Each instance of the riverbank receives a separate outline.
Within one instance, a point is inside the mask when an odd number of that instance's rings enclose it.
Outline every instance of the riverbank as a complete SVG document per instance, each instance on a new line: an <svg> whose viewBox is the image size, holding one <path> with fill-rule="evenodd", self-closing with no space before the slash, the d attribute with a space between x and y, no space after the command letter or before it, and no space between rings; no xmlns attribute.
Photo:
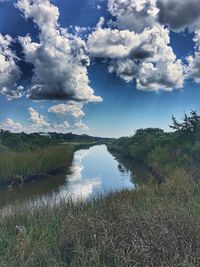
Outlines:
<svg viewBox="0 0 200 267"><path fill-rule="evenodd" d="M33 151L27 151L17 152L9 150L4 152L0 154L0 186L7 186L22 185L31 181L46 177L48 178L56 172L60 171L63 169L67 170L67 169L71 164L73 157L75 151L81 148L86 148L95 144L97 144L93 142L73 142L43 148L39 148Z"/></svg>
<svg viewBox="0 0 200 267"><path fill-rule="evenodd" d="M124 155L121 151L120 153L117 149L113 149L112 144L107 144L107 149L110 154L117 160L119 164L118 167L120 169L122 173L128 171L130 171L132 175L131 176L131 180L138 185L143 185L150 180L152 176L151 171L146 164L145 164L141 161L134 161L130 156L126 155Z"/></svg>
<svg viewBox="0 0 200 267"><path fill-rule="evenodd" d="M20 205L13 209L13 214L0 218L0 266L7 266L78 266L83 267L120 266L150 266L154 267L167 266L189 266L194 267L199 266L200 262L200 184L195 182L184 171L180 170L161 185L151 182L144 187L133 191L126 190L101 196L88 201L75 203L69 201L53 207L45 203L38 209L33 209ZM18 224L22 225L16 228Z"/></svg>

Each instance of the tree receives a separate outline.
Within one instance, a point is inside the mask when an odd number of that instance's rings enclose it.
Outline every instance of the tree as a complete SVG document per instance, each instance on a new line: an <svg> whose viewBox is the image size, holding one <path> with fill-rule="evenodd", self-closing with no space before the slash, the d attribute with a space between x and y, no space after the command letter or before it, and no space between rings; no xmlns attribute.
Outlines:
<svg viewBox="0 0 200 267"><path fill-rule="evenodd" d="M199 139L200 137L200 117L197 112L197 111L192 110L188 116L185 112L183 117L182 122L178 122L176 118L173 115L172 118L172 123L170 126L170 128L180 133L188 138L195 138Z"/></svg>
<svg viewBox="0 0 200 267"><path fill-rule="evenodd" d="M181 124L177 122L177 120L173 114L172 119L172 124L168 126L170 127L170 128L176 131L180 131L181 129Z"/></svg>

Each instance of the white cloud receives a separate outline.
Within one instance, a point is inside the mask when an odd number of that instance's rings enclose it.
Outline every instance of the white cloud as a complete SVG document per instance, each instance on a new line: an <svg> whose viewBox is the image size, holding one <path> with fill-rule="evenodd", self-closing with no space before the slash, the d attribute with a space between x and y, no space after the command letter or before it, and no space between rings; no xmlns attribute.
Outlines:
<svg viewBox="0 0 200 267"><path fill-rule="evenodd" d="M102 28L105 22L105 18L104 17L100 17L99 22L97 24L96 28Z"/></svg>
<svg viewBox="0 0 200 267"><path fill-rule="evenodd" d="M19 123L14 122L11 118L8 118L5 122L1 122L0 124L0 128L4 130L7 130L13 132L21 132L23 130L23 126Z"/></svg>
<svg viewBox="0 0 200 267"><path fill-rule="evenodd" d="M72 129L73 130L81 130L85 131L89 129L83 122L82 119L85 115L85 114L82 109L83 107L83 103L79 103L72 101L70 101L65 104L60 104L50 107L48 110L49 113L53 113L59 116L59 119L66 119L70 121L71 126L68 127Z"/></svg>
<svg viewBox="0 0 200 267"><path fill-rule="evenodd" d="M144 60L147 58L153 58L160 57L162 52L168 52L168 56L170 56L170 59L175 58L171 48L169 46L170 39L168 30L156 23L151 29L146 29L141 33L136 33L132 31L126 30L120 30L108 28L103 29L99 28L88 36L88 47L91 57L104 58L127 58L127 57L138 60Z"/></svg>
<svg viewBox="0 0 200 267"><path fill-rule="evenodd" d="M39 42L33 42L30 36L18 37L22 46L26 61L34 65L34 74L28 92L28 98L35 100L65 100L69 102L53 106L47 111L63 117L64 122L58 123L56 127L72 127L85 128L81 118L85 115L82 109L85 102L97 102L103 100L95 95L90 85L87 69L90 63L90 57L94 59L99 58L107 64L108 70L127 82L135 81L138 89L150 91L166 90L170 91L175 88L182 88L184 84L184 78L192 78L195 82L200 83L200 33L198 29L200 24L200 0L108 0L108 10L113 18L108 22L102 16L88 38L87 43L80 38L81 34L90 32L93 28L74 26L75 35L70 34L67 29L61 28L58 22L59 16L59 9L48 0L19 0L16 5L22 12L26 19L32 19L39 29ZM8 100L19 98L24 95L24 88L17 85L22 73L16 63L18 59L11 49L12 39L9 35L0 35L0 93L6 96ZM170 30L177 31L185 30L187 27L192 31L196 29L195 41L196 45L194 55L188 57L187 75L184 76L185 65L176 56L170 45ZM35 123L38 119L38 127L54 127L47 119L38 113L38 118L35 113ZM70 116L75 119L70 122L66 116ZM97 1L95 7L102 1ZM103 28L106 24L110 28ZM169 29L163 26L168 25Z"/></svg>
<svg viewBox="0 0 200 267"><path fill-rule="evenodd" d="M65 198L68 197L75 199L73 200L86 199L91 195L95 189L101 186L101 179L97 177L93 177L89 182L84 180L84 176L83 173L84 167L82 161L88 154L89 153L88 149L87 151L81 150L83 151L79 151L74 154L74 163L71 169L71 173L67 176L68 182L68 186L66 191L61 192L61 196Z"/></svg>
<svg viewBox="0 0 200 267"><path fill-rule="evenodd" d="M138 32L142 32L146 27L150 28L154 25L156 21L163 25L168 25L171 30L178 31L183 30L187 28L194 29L198 27L200 22L200 0L136 0L108 0L108 9L115 20L113 20L111 24L115 26L119 29L128 29L132 31Z"/></svg>
<svg viewBox="0 0 200 267"><path fill-rule="evenodd" d="M9 89L11 88L3 87L1 91L0 91L2 95L3 95L8 99L6 100L11 100L21 98L24 94L24 87L22 86L17 86L15 90Z"/></svg>
<svg viewBox="0 0 200 267"><path fill-rule="evenodd" d="M68 103L64 104L60 104L53 106L48 109L48 112L57 114L58 115L67 116L71 116L75 118L80 118L84 116L85 114L82 110L83 104L81 103L77 103L73 101L69 101Z"/></svg>
<svg viewBox="0 0 200 267"><path fill-rule="evenodd" d="M116 19L111 22L112 27L113 26L117 26L116 27L121 30L127 29L136 32L142 32L145 28L149 28L153 26L154 25L158 10L156 6L156 0L108 0L108 9L111 14Z"/></svg>
<svg viewBox="0 0 200 267"><path fill-rule="evenodd" d="M30 117L30 121L32 126L35 127L44 128L49 126L50 125L47 121L47 118L45 116L41 115L35 110L31 107L28 108L28 113Z"/></svg>
<svg viewBox="0 0 200 267"><path fill-rule="evenodd" d="M139 72L137 79L137 88L143 90L156 91L160 90L171 91L175 88L182 88L183 86L183 68L182 64L180 60L175 61L177 62L170 61L172 62L165 61L159 60L161 61L156 62L156 64L145 62L142 63Z"/></svg>
<svg viewBox="0 0 200 267"><path fill-rule="evenodd" d="M87 55L87 49L84 41L77 37L69 34L59 26L58 22L59 14L58 8L52 4L51 4L49 0L39 0L35 1L27 0L20 0L17 4L17 6L23 13L26 18L31 18L36 23L40 30L39 38L40 42L38 43L32 42L30 36L19 38L24 50L26 61L32 63L34 66L34 76L32 80L32 85L29 91L29 98L37 100L46 99L69 100L73 100L97 102L102 100L101 98L94 95L94 91L89 85L89 80L87 71L87 67L89 64L89 59Z"/></svg>
<svg viewBox="0 0 200 267"><path fill-rule="evenodd" d="M123 58L129 56L129 54L133 53L139 49L140 49L143 40L142 36L133 32L126 30L121 31L116 29L107 28L103 29L101 28L97 28L97 30L93 32L93 33L89 35L87 45L88 43L89 54L90 52L91 57L106 58Z"/></svg>
<svg viewBox="0 0 200 267"><path fill-rule="evenodd" d="M82 121L81 116L75 118L77 119L74 124L70 125L68 121L65 119L59 122L49 121L49 119L31 107L29 107L28 110L28 114L29 118L28 119L28 123L24 124L21 124L17 122L15 122L10 118L9 118L4 122L0 122L0 128L6 130L8 130L12 132L21 132L23 131L28 133L39 132L50 132L65 133L71 130L86 131L89 129Z"/></svg>
<svg viewBox="0 0 200 267"><path fill-rule="evenodd" d="M187 72L187 78L193 78L196 83L200 83L200 30L197 30L195 33L194 41L195 43L195 51L194 55L189 56L188 59L188 66L186 70Z"/></svg>
<svg viewBox="0 0 200 267"><path fill-rule="evenodd" d="M49 127L45 129L47 130L45 131L51 132L64 133L68 131L71 127L68 122L69 121L64 120L66 121L64 121L61 123L51 123Z"/></svg>
<svg viewBox="0 0 200 267"><path fill-rule="evenodd" d="M17 58L13 52L10 47L12 42L12 40L11 36L7 35L3 36L4 35L0 34L0 93L7 97L9 100L13 98L18 98L22 96L21 91L21 87L16 89L16 84L18 80L19 80L21 76L21 72L15 61L17 60Z"/></svg>
<svg viewBox="0 0 200 267"><path fill-rule="evenodd" d="M137 78L138 72L139 69L137 64L134 61L134 60L127 58L123 58L125 59L119 59L110 61L110 63L108 67L108 71L111 73L116 73L119 77L127 82L130 82Z"/></svg>
<svg viewBox="0 0 200 267"><path fill-rule="evenodd" d="M74 129L87 130L85 131L89 130L89 127L82 122L82 120L78 121L80 122L75 123L72 127Z"/></svg>
<svg viewBox="0 0 200 267"><path fill-rule="evenodd" d="M106 29L98 28L88 37L88 48L90 53L93 58L107 58L109 63L108 68L109 72L114 72L121 78L128 82L130 82L136 79L138 89L147 90L165 90L169 91L175 88L179 88L183 87L184 79L182 62L176 58L176 56L170 46L170 42L169 31L157 23L151 28L146 29L140 33L136 33L132 31L126 30L111 29L109 28Z"/></svg>
<svg viewBox="0 0 200 267"><path fill-rule="evenodd" d="M75 128L71 126L70 126L67 120L65 120L59 123L51 122L43 115L40 114L35 110L31 107L28 109L29 117L29 121L30 121L29 125L25 126L26 132L58 132L58 133L62 132L66 132L71 128ZM76 129L79 127L75 127Z"/></svg>

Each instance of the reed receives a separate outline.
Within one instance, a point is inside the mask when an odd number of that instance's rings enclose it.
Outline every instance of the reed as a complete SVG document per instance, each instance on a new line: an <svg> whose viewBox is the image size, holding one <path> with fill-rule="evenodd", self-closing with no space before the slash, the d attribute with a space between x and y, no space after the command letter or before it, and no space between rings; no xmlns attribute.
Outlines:
<svg viewBox="0 0 200 267"><path fill-rule="evenodd" d="M29 206L17 205L11 214L0 218L0 266L45 266L88 267L139 266L147 267L173 266L178 267L188 266L193 267L200 266L200 184L194 181L184 171L179 170L161 185L156 184L154 180L143 187L132 191L126 190L119 192L109 192L105 195L98 196L85 202L80 200L76 203L69 200L53 207L45 203L39 208L33 208ZM25 227L26 233L17 231L15 226L19 224Z"/></svg>
<svg viewBox="0 0 200 267"><path fill-rule="evenodd" d="M50 173L55 170L63 167L67 168L70 164L73 156L73 153L75 149L75 145L71 144L66 144L64 145L52 146L45 148L35 150L37 151L19 152L7 151L4 153L0 154L0 184L8 183L11 182L19 177L23 177L24 178L42 173Z"/></svg>

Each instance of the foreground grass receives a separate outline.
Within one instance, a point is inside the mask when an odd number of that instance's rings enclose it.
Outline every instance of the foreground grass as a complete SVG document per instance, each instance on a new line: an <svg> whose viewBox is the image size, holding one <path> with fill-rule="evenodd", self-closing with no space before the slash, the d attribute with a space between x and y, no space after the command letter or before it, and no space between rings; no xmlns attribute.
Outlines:
<svg viewBox="0 0 200 267"><path fill-rule="evenodd" d="M87 202L79 202L75 204L70 200L55 207L45 204L39 209L33 209L17 206L12 215L0 218L0 266L34 266L64 266L99 267L103 266L114 267L130 266L147 267L166 266L195 267L200 266L200 184L194 182L181 170L160 186L152 183L134 191L124 191L116 193L109 193L106 197L100 196ZM26 229L26 233L20 233L16 231L16 224L22 224Z"/></svg>
<svg viewBox="0 0 200 267"><path fill-rule="evenodd" d="M74 151L77 149L93 144L94 143L82 142L77 142L75 143L68 143L60 145L47 147L46 148L38 149L32 152L31 151L25 152L15 152L10 150L0 154L0 185L8 184L15 180L21 182L19 177L27 178L34 175L43 174L47 174L58 169L65 167L65 169L70 166L73 156Z"/></svg>

